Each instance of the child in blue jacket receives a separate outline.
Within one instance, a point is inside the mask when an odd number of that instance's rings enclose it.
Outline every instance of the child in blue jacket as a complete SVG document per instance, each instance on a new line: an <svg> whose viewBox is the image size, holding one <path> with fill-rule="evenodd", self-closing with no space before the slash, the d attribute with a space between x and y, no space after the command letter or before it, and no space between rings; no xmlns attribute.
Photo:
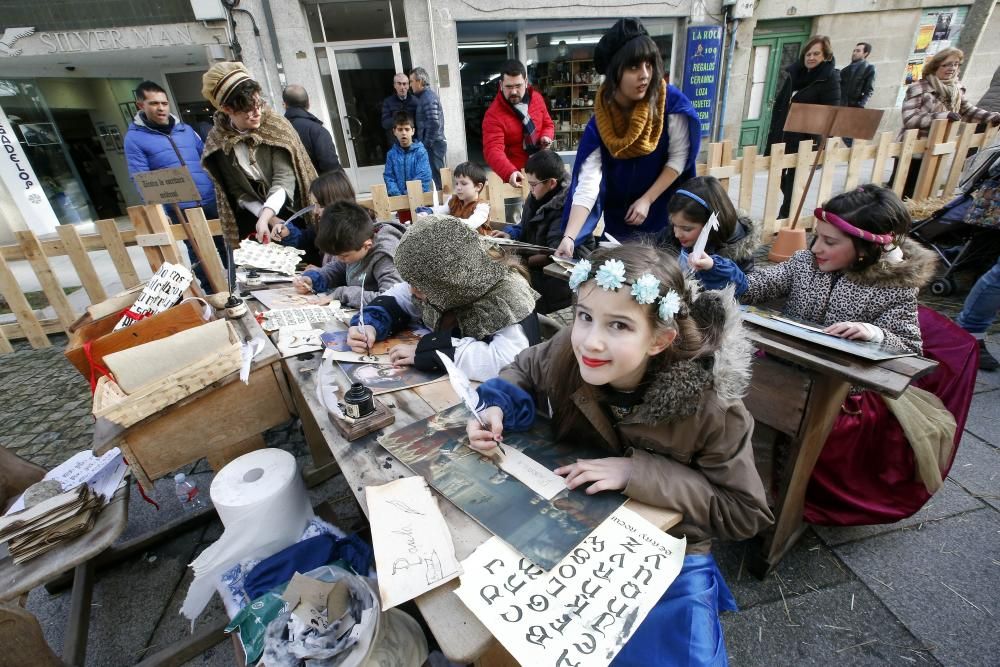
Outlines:
<svg viewBox="0 0 1000 667"><path fill-rule="evenodd" d="M413 118L409 113L402 111L395 114L393 132L397 140L387 153L384 174L384 181L390 196L407 195L406 182L410 180L420 180L424 192L430 191L432 186L432 173L428 154L422 142L413 139L415 129Z"/></svg>

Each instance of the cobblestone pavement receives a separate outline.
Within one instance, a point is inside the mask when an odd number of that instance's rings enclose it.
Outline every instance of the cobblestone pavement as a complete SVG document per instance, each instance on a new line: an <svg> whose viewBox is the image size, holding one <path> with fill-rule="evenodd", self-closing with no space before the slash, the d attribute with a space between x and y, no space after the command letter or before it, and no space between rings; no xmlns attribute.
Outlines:
<svg viewBox="0 0 1000 667"><path fill-rule="evenodd" d="M1000 448L1000 373L982 373L958 456L944 488L917 515L893 525L843 529L811 528L771 576L759 582L745 572L746 544L720 544L714 552L742 610L724 617L728 651L733 665L814 664L990 664L1000 652L1000 615L994 593L1000 589L1000 569L995 565L1000 541ZM101 572L95 586L87 665L107 666L129 665L191 632L177 612L190 582L187 565L222 533L218 522L182 533L137 558ZM90 446L92 423L88 382L63 358L64 336L52 336L53 347L34 351L22 340L0 366L0 444L47 468ZM164 477L153 489L163 508L158 512L131 491L129 526L121 540L143 535L182 513L172 496L172 480ZM68 592L51 596L41 587L30 594L27 607L40 619L47 641L59 653L70 602ZM310 491L313 502L335 497L345 527L360 518L346 486L336 478ZM303 464L309 464L308 452L295 421L266 433L267 444L292 450ZM191 661L190 665L235 665L233 649L226 641ZM960 309L964 293L949 299L921 300L952 316ZM213 475L203 462L185 468L206 492ZM199 627L223 616L221 605L216 598L199 621ZM566 325L572 320L568 309L554 315Z"/></svg>

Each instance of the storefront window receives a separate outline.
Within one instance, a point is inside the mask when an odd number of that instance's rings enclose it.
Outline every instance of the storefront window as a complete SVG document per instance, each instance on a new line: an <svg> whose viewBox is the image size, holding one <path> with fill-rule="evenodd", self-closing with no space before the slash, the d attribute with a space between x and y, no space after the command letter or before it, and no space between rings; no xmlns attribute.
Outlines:
<svg viewBox="0 0 1000 667"><path fill-rule="evenodd" d="M306 6L313 41L317 43L405 37L406 32L402 1L397 0L347 0L349 1L320 2Z"/></svg>
<svg viewBox="0 0 1000 667"><path fill-rule="evenodd" d="M19 140L60 224L71 224L93 221L95 217L87 192L81 185L81 181L75 167L66 152L66 145L58 127L33 81L11 80L0 80L0 104L7 116Z"/></svg>

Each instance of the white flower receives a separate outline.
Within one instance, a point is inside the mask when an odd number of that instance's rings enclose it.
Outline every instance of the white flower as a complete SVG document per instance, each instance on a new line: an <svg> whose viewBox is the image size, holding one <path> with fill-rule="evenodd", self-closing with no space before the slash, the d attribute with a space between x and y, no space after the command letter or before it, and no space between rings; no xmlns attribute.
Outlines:
<svg viewBox="0 0 1000 667"><path fill-rule="evenodd" d="M569 286L571 290L576 291L580 285L588 279L592 268L591 262L588 260L580 260L572 270L569 280Z"/></svg>
<svg viewBox="0 0 1000 667"><path fill-rule="evenodd" d="M610 291L619 289L625 283L625 266L622 261L614 259L608 259L598 269L596 273L595 279L598 285L605 290Z"/></svg>
<svg viewBox="0 0 1000 667"><path fill-rule="evenodd" d="M659 301L658 314L659 318L665 321L672 320L679 310L681 305L680 296L673 290L669 290Z"/></svg>
<svg viewBox="0 0 1000 667"><path fill-rule="evenodd" d="M659 295L660 281L649 273L645 273L634 282L631 289L631 294L639 304L651 304L655 302Z"/></svg>

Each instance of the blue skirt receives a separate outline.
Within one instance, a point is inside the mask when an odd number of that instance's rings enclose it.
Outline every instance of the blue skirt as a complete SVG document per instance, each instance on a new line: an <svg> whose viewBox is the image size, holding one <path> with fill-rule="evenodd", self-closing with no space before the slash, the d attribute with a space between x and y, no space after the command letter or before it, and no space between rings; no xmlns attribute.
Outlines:
<svg viewBox="0 0 1000 667"><path fill-rule="evenodd" d="M611 664L615 667L690 666L723 666L728 664L722 627L719 618L720 611L737 611L737 605L712 555L688 555L679 574Z"/></svg>

